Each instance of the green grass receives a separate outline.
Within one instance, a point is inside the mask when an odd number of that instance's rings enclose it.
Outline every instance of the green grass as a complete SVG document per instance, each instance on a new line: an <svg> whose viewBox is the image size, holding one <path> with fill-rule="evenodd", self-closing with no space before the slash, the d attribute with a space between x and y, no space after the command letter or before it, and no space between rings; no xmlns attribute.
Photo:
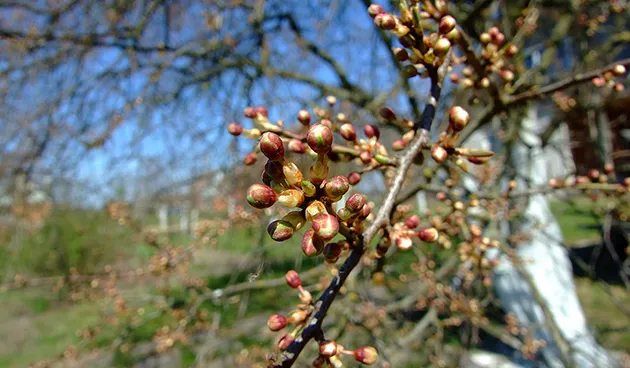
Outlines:
<svg viewBox="0 0 630 368"><path fill-rule="evenodd" d="M563 201L550 201L551 209L557 220L562 230L565 242L570 243L568 244L586 240L597 240L600 236L599 228L601 220L599 216L592 216L590 212L593 206L592 202L585 198L575 199L576 205L572 206L569 202Z"/></svg>

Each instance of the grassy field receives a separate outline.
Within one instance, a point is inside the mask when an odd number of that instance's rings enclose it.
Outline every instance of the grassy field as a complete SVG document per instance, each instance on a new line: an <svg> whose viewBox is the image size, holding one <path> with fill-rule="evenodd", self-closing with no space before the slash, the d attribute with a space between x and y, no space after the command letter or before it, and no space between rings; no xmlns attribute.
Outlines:
<svg viewBox="0 0 630 368"><path fill-rule="evenodd" d="M85 301L72 303L60 298L59 294L46 287L21 289L0 293L0 353L0 367L23 367L34 361L53 358L61 356L68 345L78 345L81 352L111 346L119 331L102 324L103 312L110 308L101 302ZM260 235L256 229L222 234L215 249L199 251L192 268L194 274L203 276L210 288L219 288L255 277L263 279L281 276L288 269L306 270L318 262L304 258L301 253L299 239L292 239L284 243L275 243ZM599 340L609 349L630 351L630 321L610 299L612 294L618 304L624 306L630 305L630 299L624 289L618 286L610 286L583 279L576 279L576 286L590 324ZM249 293L245 309L240 308L244 301L236 296L220 307L222 331L243 346L260 343L269 343L270 336L260 332L261 339L253 339L250 330L242 326L252 319L257 327L272 312L282 309L287 290L280 288ZM557 216L567 241L590 239L596 241L599 233L596 228L599 220L584 213L584 207L575 207L563 202L552 202L552 209ZM153 248L139 245L130 237L127 244L123 244L127 265L135 267L144 263L154 252ZM167 316L157 316L148 323L132 328L127 338L131 341L150 340L155 326L159 326ZM149 284L127 285L125 292L130 295L156 296L156 285ZM102 329L98 338L84 345L77 331L99 325ZM187 365L194 356L182 348L181 358ZM177 243L186 244L191 240L184 236L177 236L170 239ZM398 263L403 269L407 263L403 256ZM217 311L216 306L202 305L210 310ZM177 295L177 290L173 290L172 295Z"/></svg>

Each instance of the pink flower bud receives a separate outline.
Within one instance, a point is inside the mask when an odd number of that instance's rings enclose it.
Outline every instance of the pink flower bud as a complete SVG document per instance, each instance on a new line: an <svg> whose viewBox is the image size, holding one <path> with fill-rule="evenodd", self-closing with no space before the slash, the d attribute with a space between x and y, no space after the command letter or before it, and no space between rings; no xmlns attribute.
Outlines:
<svg viewBox="0 0 630 368"><path fill-rule="evenodd" d="M605 85L606 81L601 77L596 77L592 79L592 83L597 87L602 87Z"/></svg>
<svg viewBox="0 0 630 368"><path fill-rule="evenodd" d="M363 364L370 365L376 362L378 355L376 349L370 346L365 346L356 349L353 353L355 360Z"/></svg>
<svg viewBox="0 0 630 368"><path fill-rule="evenodd" d="M333 341L322 341L319 346L320 350L320 354L326 357L331 357L337 354L337 344Z"/></svg>
<svg viewBox="0 0 630 368"><path fill-rule="evenodd" d="M439 24L439 32L442 34L446 34L453 30L456 27L457 23L455 19L451 16L449 15L445 15L447 16L442 17Z"/></svg>
<svg viewBox="0 0 630 368"><path fill-rule="evenodd" d="M362 151L361 153L360 151L359 157L362 162L367 165L371 163L372 161L373 156L372 155L369 151Z"/></svg>
<svg viewBox="0 0 630 368"><path fill-rule="evenodd" d="M259 114L265 117L268 117L268 112L267 108L266 108L262 106L258 106L257 108L256 106L256 114Z"/></svg>
<svg viewBox="0 0 630 368"><path fill-rule="evenodd" d="M324 241L319 237L315 233L313 229L310 229L304 233L301 244L304 255L308 257L313 257L319 255L322 251L324 247Z"/></svg>
<svg viewBox="0 0 630 368"><path fill-rule="evenodd" d="M348 180L351 185L356 185L360 182L361 178L361 176L360 174L356 172L352 172L348 177Z"/></svg>
<svg viewBox="0 0 630 368"><path fill-rule="evenodd" d="M359 212L359 218L361 219L365 219L371 214L371 210L370 206L366 205L364 205L362 209Z"/></svg>
<svg viewBox="0 0 630 368"><path fill-rule="evenodd" d="M353 142L356 140L356 131L355 127L351 124L347 123L348 124L343 124L339 129L339 131L341 135L346 141Z"/></svg>
<svg viewBox="0 0 630 368"><path fill-rule="evenodd" d="M380 110L380 116L387 121L393 121L397 118L395 113L392 109L388 107L385 107Z"/></svg>
<svg viewBox="0 0 630 368"><path fill-rule="evenodd" d="M410 249L413 245L412 239L409 237L403 236L399 236L394 239L394 242L398 249L402 250L406 250Z"/></svg>
<svg viewBox="0 0 630 368"><path fill-rule="evenodd" d="M500 75L506 82L510 82L514 80L514 73L510 70L502 70L501 72L500 70Z"/></svg>
<svg viewBox="0 0 630 368"><path fill-rule="evenodd" d="M263 154L270 160L275 161L282 160L284 156L284 148L283 143L281 139L277 134L271 132L267 132L262 135L260 142L260 149Z"/></svg>
<svg viewBox="0 0 630 368"><path fill-rule="evenodd" d="M330 150L332 146L333 138L332 132L329 127L322 124L318 124L311 127L308 133L307 138L307 142L311 149L320 155L325 154Z"/></svg>
<svg viewBox="0 0 630 368"><path fill-rule="evenodd" d="M420 220L418 216L416 215L412 215L406 219L405 224L408 227L406 228L412 229L416 228L420 223Z"/></svg>
<svg viewBox="0 0 630 368"><path fill-rule="evenodd" d="M288 322L286 317L284 315L278 314L274 314L268 319L267 324L270 330L275 332L280 330L286 327Z"/></svg>
<svg viewBox="0 0 630 368"><path fill-rule="evenodd" d="M600 175L600 174L599 170L595 169L592 169L588 171L588 177L592 180L597 180Z"/></svg>
<svg viewBox="0 0 630 368"><path fill-rule="evenodd" d="M442 163L448 158L448 154L446 150L442 147L437 145L431 149L431 154L434 161L438 163Z"/></svg>
<svg viewBox="0 0 630 368"><path fill-rule="evenodd" d="M358 213L365 206L367 202L367 197L366 199L365 195L358 193L354 193L346 202L346 208L352 213Z"/></svg>
<svg viewBox="0 0 630 368"><path fill-rule="evenodd" d="M270 223L267 228L267 232L274 241L281 242L285 241L291 238L294 232L294 229L291 223L281 220L277 220Z"/></svg>
<svg viewBox="0 0 630 368"><path fill-rule="evenodd" d="M439 236L438 230L432 227L431 227L420 230L418 233L418 237L422 240L426 242L436 242Z"/></svg>
<svg viewBox="0 0 630 368"><path fill-rule="evenodd" d="M339 228L339 224L337 219L335 216L325 213L321 213L313 218L313 223L312 227L316 235L325 240L330 240L336 236L338 232Z"/></svg>
<svg viewBox="0 0 630 368"><path fill-rule="evenodd" d="M505 54L507 57L511 57L515 55L518 51L518 47L517 46L512 44L506 49Z"/></svg>
<svg viewBox="0 0 630 368"><path fill-rule="evenodd" d="M396 20L394 16L390 14L386 13L380 13L382 14L377 14L374 18L374 22L377 27L386 30L392 30L396 28Z"/></svg>
<svg viewBox="0 0 630 368"><path fill-rule="evenodd" d="M253 107L249 106L244 109L244 115L249 118L255 118L256 116L256 109Z"/></svg>
<svg viewBox="0 0 630 368"><path fill-rule="evenodd" d="M369 15L373 18L379 14L381 14L385 13L385 11L382 6L381 6L377 4L372 4L368 7L368 11Z"/></svg>
<svg viewBox="0 0 630 368"><path fill-rule="evenodd" d="M277 201L277 196L271 187L261 184L255 184L250 186L247 193L247 200L249 204L253 207L258 209L262 209L270 207Z"/></svg>
<svg viewBox="0 0 630 368"><path fill-rule="evenodd" d="M305 153L306 149L306 146L300 141L296 139L292 139L288 144L288 149L295 153L301 154Z"/></svg>
<svg viewBox="0 0 630 368"><path fill-rule="evenodd" d="M451 127L454 131L458 132L464 129L470 120L470 116L468 112L459 106L455 106L451 108L449 115L449 122Z"/></svg>
<svg viewBox="0 0 630 368"><path fill-rule="evenodd" d="M250 166L255 164L257 160L257 155L254 153L249 153L244 157L243 162L245 165Z"/></svg>
<svg viewBox="0 0 630 368"><path fill-rule="evenodd" d="M297 288L302 285L302 281L299 275L296 271L292 270L291 270L286 273L285 278L286 281L288 285L292 288Z"/></svg>
<svg viewBox="0 0 630 368"><path fill-rule="evenodd" d="M396 139L392 144L392 149L395 151L400 151L404 150L406 146L406 142L402 139Z"/></svg>
<svg viewBox="0 0 630 368"><path fill-rule="evenodd" d="M491 36L487 33L482 33L480 36L480 42L483 44L487 44L492 40Z"/></svg>
<svg viewBox="0 0 630 368"><path fill-rule="evenodd" d="M229 133L235 136L238 136L242 134L244 129L243 128L240 124L233 122L229 124L227 128Z"/></svg>
<svg viewBox="0 0 630 368"><path fill-rule="evenodd" d="M332 178L325 184L324 189L327 196L332 200L339 199L349 190L349 183L347 178L343 175L339 175Z"/></svg>
<svg viewBox="0 0 630 368"><path fill-rule="evenodd" d="M335 263L339 258L341 254L343 248L342 247L339 243L328 243L324 248L323 253L325 261L329 263Z"/></svg>
<svg viewBox="0 0 630 368"><path fill-rule="evenodd" d="M285 351L293 342L294 341L294 337L289 334L286 334L280 339L277 346L281 351Z"/></svg>
<svg viewBox="0 0 630 368"><path fill-rule="evenodd" d="M298 120L304 125L309 125L311 118L311 117L310 113L306 110L300 110L298 113Z"/></svg>

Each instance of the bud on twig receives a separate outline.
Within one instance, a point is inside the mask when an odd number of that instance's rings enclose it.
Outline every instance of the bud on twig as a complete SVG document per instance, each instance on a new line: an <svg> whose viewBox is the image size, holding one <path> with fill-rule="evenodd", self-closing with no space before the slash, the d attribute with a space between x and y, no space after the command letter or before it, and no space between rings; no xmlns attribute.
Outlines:
<svg viewBox="0 0 630 368"><path fill-rule="evenodd" d="M439 236L438 230L432 227L429 228L426 228L419 231L418 233L418 237L422 240L426 242L436 242Z"/></svg>
<svg viewBox="0 0 630 368"><path fill-rule="evenodd" d="M325 240L330 240L336 236L338 232L339 228L339 224L337 218L333 215L325 213L321 213L313 218L313 223L312 227L316 235L320 237Z"/></svg>
<svg viewBox="0 0 630 368"><path fill-rule="evenodd" d="M285 241L291 238L294 232L294 229L291 223L281 220L276 220L269 224L267 228L267 232L274 241L281 242Z"/></svg>
<svg viewBox="0 0 630 368"><path fill-rule="evenodd" d="M458 132L464 129L470 120L470 116L468 112L459 106L453 106L449 114L449 122L451 127L454 131Z"/></svg>
<svg viewBox="0 0 630 368"><path fill-rule="evenodd" d="M289 185L295 185L302 182L304 178L302 173L297 166L292 162L285 161L282 165L282 171L284 176L286 180Z"/></svg>
<svg viewBox="0 0 630 368"><path fill-rule="evenodd" d="M376 349L370 346L365 346L356 349L353 353L355 360L363 364L370 365L376 362L378 355Z"/></svg>
<svg viewBox="0 0 630 368"><path fill-rule="evenodd" d="M346 202L346 208L352 213L358 213L365 206L367 202L367 198L362 194L358 193L354 193Z"/></svg>
<svg viewBox="0 0 630 368"><path fill-rule="evenodd" d="M311 117L310 113L306 110L300 110L298 113L298 120L304 125L308 126L310 122L311 118Z"/></svg>
<svg viewBox="0 0 630 368"><path fill-rule="evenodd" d="M369 138L376 137L376 139L379 139L380 137L380 131L378 127L370 124L369 124L364 127L364 131L365 135Z"/></svg>
<svg viewBox="0 0 630 368"><path fill-rule="evenodd" d="M334 263L338 260L343 248L342 247L339 243L330 243L325 245L323 252L325 261L329 263Z"/></svg>
<svg viewBox="0 0 630 368"><path fill-rule="evenodd" d="M284 335L279 341L277 347L282 351L286 350L293 342L294 341L294 337L290 334L286 334L288 335Z"/></svg>
<svg viewBox="0 0 630 368"><path fill-rule="evenodd" d="M420 220L418 216L417 215L413 215L406 219L405 224L408 227L406 228L412 229L416 228L420 223Z"/></svg>
<svg viewBox="0 0 630 368"><path fill-rule="evenodd" d="M227 128L229 133L235 136L238 136L242 134L244 129L243 128L240 124L233 122L229 124Z"/></svg>
<svg viewBox="0 0 630 368"><path fill-rule="evenodd" d="M284 148L283 143L281 139L277 134L271 132L267 132L262 135L260 142L260 149L263 154L270 160L275 161L282 160L284 156Z"/></svg>
<svg viewBox="0 0 630 368"><path fill-rule="evenodd" d="M325 154L331 149L333 140L332 132L329 127L322 124L318 124L311 127L308 133L307 138L307 142L311 149L317 153L321 155Z"/></svg>
<svg viewBox="0 0 630 368"><path fill-rule="evenodd" d="M320 350L320 354L326 357L330 357L336 355L337 353L337 346L336 342L327 340L329 341L322 341L319 346Z"/></svg>
<svg viewBox="0 0 630 368"><path fill-rule="evenodd" d="M296 231L298 231L303 227L306 222L306 220L302 212L303 211L292 211L285 215L282 219L284 221L289 222Z"/></svg>
<svg viewBox="0 0 630 368"><path fill-rule="evenodd" d="M286 273L285 278L286 281L288 285L292 288L297 288L302 285L302 281L299 275L296 271L292 270L291 270Z"/></svg>
<svg viewBox="0 0 630 368"><path fill-rule="evenodd" d="M383 7L377 4L372 4L368 7L368 11L369 15L373 18L377 16L378 14L382 14L386 12L385 11Z"/></svg>
<svg viewBox="0 0 630 368"><path fill-rule="evenodd" d="M346 141L353 142L356 140L356 131L355 127L351 124L347 123L348 124L343 124L339 129L339 131L341 135Z"/></svg>
<svg viewBox="0 0 630 368"><path fill-rule="evenodd" d="M352 172L348 177L348 180L351 185L356 185L360 182L361 178L361 176L360 174L356 172Z"/></svg>
<svg viewBox="0 0 630 368"><path fill-rule="evenodd" d="M250 186L247 193L247 200L250 205L255 208L262 209L270 207L277 201L277 196L271 187L261 184L255 184Z"/></svg>
<svg viewBox="0 0 630 368"><path fill-rule="evenodd" d="M431 154L434 161L438 163L443 163L448 157L448 153L443 147L436 145L431 149Z"/></svg>
<svg viewBox="0 0 630 368"><path fill-rule="evenodd" d="M322 251L324 247L324 241L319 237L315 233L313 229L309 229L304 233L301 244L304 255L308 257L313 257L319 255Z"/></svg>
<svg viewBox="0 0 630 368"><path fill-rule="evenodd" d="M349 189L349 183L347 178L343 175L339 175L332 178L325 184L324 189L326 194L332 201L336 201L340 199Z"/></svg>
<svg viewBox="0 0 630 368"><path fill-rule="evenodd" d="M439 25L439 32L444 35L450 32L455 28L457 23L455 19L451 16L447 15L441 18Z"/></svg>
<svg viewBox="0 0 630 368"><path fill-rule="evenodd" d="M248 166L253 165L256 163L257 159L257 155L254 153L250 153L246 155L243 160L243 163Z"/></svg>
<svg viewBox="0 0 630 368"><path fill-rule="evenodd" d="M292 139L288 144L288 149L295 153L301 154L305 153L306 149L306 146L300 141L296 139Z"/></svg>
<svg viewBox="0 0 630 368"><path fill-rule="evenodd" d="M286 327L288 323L288 322L287 318L283 315L279 314L274 314L268 319L267 324L270 330L275 332L280 330Z"/></svg>

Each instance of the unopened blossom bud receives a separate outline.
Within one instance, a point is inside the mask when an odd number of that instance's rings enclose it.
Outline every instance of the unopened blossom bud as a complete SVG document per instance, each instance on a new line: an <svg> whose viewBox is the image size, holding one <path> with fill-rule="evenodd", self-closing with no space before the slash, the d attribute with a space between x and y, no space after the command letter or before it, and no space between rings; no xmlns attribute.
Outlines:
<svg viewBox="0 0 630 368"><path fill-rule="evenodd" d="M403 133L402 139L405 144L409 144L413 139L415 136L415 131L413 130L409 130L409 131L404 134ZM412 123L411 123L412 125L414 124Z"/></svg>
<svg viewBox="0 0 630 368"><path fill-rule="evenodd" d="M243 128L240 124L233 122L229 124L227 128L229 133L235 136L238 136L242 134L244 129Z"/></svg>
<svg viewBox="0 0 630 368"><path fill-rule="evenodd" d="M258 106L257 108L256 106L256 114L257 114L261 115L265 117L268 117L268 112L267 108L266 108L262 106Z"/></svg>
<svg viewBox="0 0 630 368"><path fill-rule="evenodd" d="M288 285L292 288L297 288L302 285L302 281L298 273L294 270L289 270L285 275L285 279Z"/></svg>
<svg viewBox="0 0 630 368"><path fill-rule="evenodd" d="M352 213L358 213L367 203L367 199L365 195L358 193L354 193L346 202L346 208Z"/></svg>
<svg viewBox="0 0 630 368"><path fill-rule="evenodd" d="M294 339L293 335L287 334L280 339L277 345L279 349L279 350L284 351L293 343Z"/></svg>
<svg viewBox="0 0 630 368"><path fill-rule="evenodd" d="M412 229L416 228L420 223L420 218L416 215L412 215L405 220L405 226L406 224L407 228Z"/></svg>
<svg viewBox="0 0 630 368"><path fill-rule="evenodd" d="M320 354L326 357L331 357L337 354L337 346L336 342L332 341L328 340L330 341L322 341L319 346L320 352Z"/></svg>
<svg viewBox="0 0 630 368"><path fill-rule="evenodd" d="M390 14L386 13L380 13L382 14L377 14L374 18L374 22L377 27L386 30L392 30L396 28L396 20L394 16Z"/></svg>
<svg viewBox="0 0 630 368"><path fill-rule="evenodd" d="M340 199L349 189L349 183L347 178L343 175L339 175L332 178L325 184L324 189L327 196L331 199Z"/></svg>
<svg viewBox="0 0 630 368"><path fill-rule="evenodd" d="M445 15L447 16L442 17L439 24L439 32L442 34L446 34L448 33L456 27L457 23L455 19L451 16L449 15Z"/></svg>
<svg viewBox="0 0 630 368"><path fill-rule="evenodd" d="M460 38L460 34L459 30L455 28L448 33L447 33L445 37L452 43L450 44L456 44L459 42Z"/></svg>
<svg viewBox="0 0 630 368"><path fill-rule="evenodd" d="M410 249L413 245L412 239L410 237L404 236L399 236L394 239L394 242L398 249L402 250L406 250Z"/></svg>
<svg viewBox="0 0 630 368"><path fill-rule="evenodd" d="M606 163L604 167L604 170L605 174L609 175L613 173L614 172L614 168L613 164L609 163Z"/></svg>
<svg viewBox="0 0 630 368"><path fill-rule="evenodd" d="M319 255L322 251L324 247L324 241L319 237L315 234L314 229L309 229L304 233L301 244L302 250L305 256L309 257L313 257Z"/></svg>
<svg viewBox="0 0 630 368"><path fill-rule="evenodd" d="M385 11L383 7L377 4L371 4L370 6L369 4L368 11L369 15L373 18L377 16L378 14L382 14L386 12Z"/></svg>
<svg viewBox="0 0 630 368"><path fill-rule="evenodd" d="M274 314L268 319L267 324L270 330L275 332L280 330L286 327L288 323L288 322L287 318L283 315L279 314Z"/></svg>
<svg viewBox="0 0 630 368"><path fill-rule="evenodd" d="M315 217L321 213L326 213L326 208L324 204L320 201L315 200L315 201L310 202L305 211L307 221L312 221Z"/></svg>
<svg viewBox="0 0 630 368"><path fill-rule="evenodd" d="M335 96L327 96L326 99L327 103L331 106L335 105L337 101L337 100Z"/></svg>
<svg viewBox="0 0 630 368"><path fill-rule="evenodd" d="M329 128L332 129L333 125L332 121L328 119L324 118L319 123L319 124L324 125Z"/></svg>
<svg viewBox="0 0 630 368"><path fill-rule="evenodd" d="M347 123L342 125L339 129L339 131L341 135L346 141L353 142L356 140L356 131L355 127L351 124Z"/></svg>
<svg viewBox="0 0 630 368"><path fill-rule="evenodd" d="M284 174L283 165L281 162L277 161L268 161L265 165L265 172L273 179L277 181L282 181L284 178Z"/></svg>
<svg viewBox="0 0 630 368"><path fill-rule="evenodd" d="M271 187L261 184L254 184L250 186L247 192L247 200L250 205L255 208L262 209L270 207L276 202L278 198L276 194Z"/></svg>
<svg viewBox="0 0 630 368"><path fill-rule="evenodd" d="M361 178L361 175L357 172L353 172L348 176L348 180L351 185L356 185L360 182Z"/></svg>
<svg viewBox="0 0 630 368"><path fill-rule="evenodd" d="M590 169L588 173L588 177L593 180L595 180L599 178L600 174L599 170L595 169Z"/></svg>
<svg viewBox="0 0 630 368"><path fill-rule="evenodd" d="M377 126L368 124L364 127L364 131L365 135L369 138L375 137L377 139L381 138L380 137L380 131L378 127Z"/></svg>
<svg viewBox="0 0 630 368"><path fill-rule="evenodd" d="M510 57L514 56L518 52L518 48L517 46L512 44L506 49L505 54L506 56Z"/></svg>
<svg viewBox="0 0 630 368"><path fill-rule="evenodd" d="M288 144L288 149L295 153L301 154L305 153L306 149L306 147L301 141L296 139L292 139Z"/></svg>
<svg viewBox="0 0 630 368"><path fill-rule="evenodd" d="M317 190L314 184L309 181L306 180L301 182L301 187L305 195L310 197L315 196Z"/></svg>
<svg viewBox="0 0 630 368"><path fill-rule="evenodd" d="M436 145L431 149L431 154L434 161L438 163L443 163L448 157L448 153L443 147Z"/></svg>
<svg viewBox="0 0 630 368"><path fill-rule="evenodd" d="M305 198L304 194L301 190L291 189L283 190L278 197L277 201L282 204L288 208L294 208L299 206L304 202Z"/></svg>
<svg viewBox="0 0 630 368"><path fill-rule="evenodd" d="M307 138L307 142L311 149L317 153L321 155L326 153L330 150L332 146L333 138L332 132L329 127L322 124L318 124L311 127L308 133Z"/></svg>
<svg viewBox="0 0 630 368"><path fill-rule="evenodd" d="M328 176L329 170L328 164L326 163L325 156L317 156L325 159L319 159L313 163L309 169L309 173L310 181L316 185L320 185L326 178Z"/></svg>
<svg viewBox="0 0 630 368"><path fill-rule="evenodd" d="M438 230L432 227L431 227L420 230L418 233L418 237L422 240L426 242L434 242L438 240L439 235Z"/></svg>
<svg viewBox="0 0 630 368"><path fill-rule="evenodd" d="M298 120L304 125L309 125L311 118L311 117L310 113L306 110L300 110L298 113Z"/></svg>
<svg viewBox="0 0 630 368"><path fill-rule="evenodd" d="M380 116L387 121L395 121L397 117L396 116L395 112L390 108L389 107L385 107L380 110Z"/></svg>
<svg viewBox="0 0 630 368"><path fill-rule="evenodd" d="M596 77L592 79L592 83L597 87L602 87L605 85L606 81L601 77Z"/></svg>
<svg viewBox="0 0 630 368"><path fill-rule="evenodd" d="M305 321L308 318L309 312L299 309L291 313L289 317L288 316L288 321L293 324L298 325Z"/></svg>
<svg viewBox="0 0 630 368"><path fill-rule="evenodd" d="M284 176L286 180L289 185L295 185L302 182L304 179L303 175L295 163L287 161L282 163L282 171Z"/></svg>
<svg viewBox="0 0 630 368"><path fill-rule="evenodd" d="M339 258L341 254L343 248L342 247L339 243L330 243L326 245L325 246L323 252L324 257L325 261L331 263L335 263Z"/></svg>
<svg viewBox="0 0 630 368"><path fill-rule="evenodd" d="M276 220L269 224L267 228L267 232L274 241L281 242L285 241L291 238L294 232L294 229L291 223L281 220Z"/></svg>
<svg viewBox="0 0 630 368"><path fill-rule="evenodd" d="M445 38L440 38L435 44L433 48L435 56L441 57L447 54L451 46L451 44L449 40Z"/></svg>
<svg viewBox="0 0 630 368"><path fill-rule="evenodd" d="M369 151L361 151L359 155L360 160L366 165L371 163L372 161L373 156L372 155Z"/></svg>
<svg viewBox="0 0 630 368"><path fill-rule="evenodd" d="M501 78L507 82L510 82L514 80L514 73L510 70L502 70L500 73Z"/></svg>
<svg viewBox="0 0 630 368"><path fill-rule="evenodd" d="M306 221L305 217L302 211L292 211L285 215L282 219L282 220L287 222L290 223L295 230L298 231L305 225Z"/></svg>
<svg viewBox="0 0 630 368"><path fill-rule="evenodd" d="M347 221L353 217L355 215L345 207L340 209L337 212L337 216L343 221Z"/></svg>
<svg viewBox="0 0 630 368"><path fill-rule="evenodd" d="M336 236L339 230L339 223L336 217L332 215L325 213L320 213L312 219L313 223L312 227L316 235L325 240L330 240Z"/></svg>
<svg viewBox="0 0 630 368"><path fill-rule="evenodd" d="M406 146L406 142L405 141L401 139L396 139L392 144L392 149L395 151L400 151L404 150Z"/></svg>
<svg viewBox="0 0 630 368"><path fill-rule="evenodd" d="M498 46L502 45L505 40L505 36L503 33L499 33L492 39L492 43Z"/></svg>
<svg viewBox="0 0 630 368"><path fill-rule="evenodd" d="M483 44L487 44L492 40L491 36L487 33L482 33L480 36L480 42Z"/></svg>
<svg viewBox="0 0 630 368"><path fill-rule="evenodd" d="M249 118L255 118L256 116L256 109L253 107L249 106L244 109L244 115Z"/></svg>
<svg viewBox="0 0 630 368"><path fill-rule="evenodd" d="M366 219L371 214L371 210L370 206L366 205L364 205L362 209L359 211L358 215L360 219Z"/></svg>
<svg viewBox="0 0 630 368"><path fill-rule="evenodd" d="M418 75L418 72L415 66L411 65L405 65L402 69L402 74L407 78L412 78Z"/></svg>
<svg viewBox="0 0 630 368"><path fill-rule="evenodd" d="M485 77L481 79L479 83L480 87L484 88L488 88L490 85L490 80L486 77Z"/></svg>
<svg viewBox="0 0 630 368"><path fill-rule="evenodd" d="M625 74L626 72L626 68L624 65L618 64L613 67L612 71L615 76L621 76Z"/></svg>
<svg viewBox="0 0 630 368"><path fill-rule="evenodd" d="M366 346L355 349L353 353L354 359L359 362L363 364L370 365L376 362L377 358L378 358L378 354L376 349L370 346Z"/></svg>
<svg viewBox="0 0 630 368"><path fill-rule="evenodd" d="M449 123L451 127L454 131L458 132L464 129L470 120L470 116L468 112L460 106L455 106L451 108L449 115Z"/></svg>
<svg viewBox="0 0 630 368"><path fill-rule="evenodd" d="M263 154L270 160L275 161L282 160L284 156L284 148L282 140L277 134L271 132L267 132L262 135L260 142L260 149Z"/></svg>
<svg viewBox="0 0 630 368"><path fill-rule="evenodd" d="M246 155L243 160L243 163L248 166L255 164L257 160L257 155L254 153L250 153Z"/></svg>

